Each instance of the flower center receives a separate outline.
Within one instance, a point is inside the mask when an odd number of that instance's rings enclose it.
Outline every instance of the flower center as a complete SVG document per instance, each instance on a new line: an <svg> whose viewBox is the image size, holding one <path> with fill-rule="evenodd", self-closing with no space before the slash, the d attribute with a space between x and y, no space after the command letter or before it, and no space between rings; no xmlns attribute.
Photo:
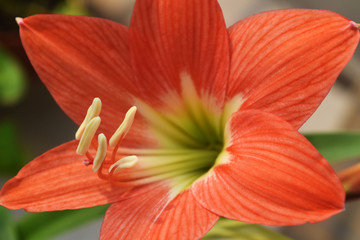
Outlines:
<svg viewBox="0 0 360 240"><path fill-rule="evenodd" d="M93 139L101 121L99 116L101 108L101 102L99 98L95 98L76 134L76 139L80 140L77 153L86 155L85 165L92 165L94 171L98 173L100 178L110 180L115 185L121 186L146 184L157 181L170 180L177 192L187 188L196 180L205 174L213 167L221 162L224 150L224 130L226 121L238 104L228 104L222 109L217 109L215 100L210 98L200 99L188 74L182 74L182 97L169 96L164 101L174 106L174 112L164 108L164 113L154 109L139 99L134 100L136 106L129 109L125 116L124 120L107 144L107 140L104 134L99 134L97 143ZM130 130L135 118L137 109L148 127L143 136L151 136L154 141L154 147L138 148L131 148L121 147L121 142ZM96 153L94 158L92 152ZM91 150L91 145L95 150Z"/></svg>

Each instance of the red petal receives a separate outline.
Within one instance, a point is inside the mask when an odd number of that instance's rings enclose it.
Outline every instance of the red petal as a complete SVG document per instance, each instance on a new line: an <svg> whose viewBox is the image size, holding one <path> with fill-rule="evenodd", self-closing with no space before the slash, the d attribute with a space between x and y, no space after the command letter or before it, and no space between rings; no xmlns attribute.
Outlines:
<svg viewBox="0 0 360 240"><path fill-rule="evenodd" d="M215 167L206 178L195 183L193 191L197 200L207 208L224 217L246 222L270 225L290 225L321 221L342 210L344 205L344 191L341 183L329 164L311 144L287 122L271 114L258 111L251 110L235 113L232 117L228 134L230 139L227 149L228 156L225 162Z"/></svg>
<svg viewBox="0 0 360 240"><path fill-rule="evenodd" d="M102 19L76 16L54 15L36 15L24 19L20 26L20 32L22 41L29 58L38 74L57 102L68 115L78 124L82 121L94 97L100 97L103 102L102 120L101 129L107 135L113 133L120 123L126 111L131 106L129 94L135 91L132 80L128 43L128 28L117 23Z"/></svg>
<svg viewBox="0 0 360 240"><path fill-rule="evenodd" d="M230 58L229 41L228 35L221 10L216 0L201 1L191 0L174 0L170 1L154 0L137 0L135 6L130 31L131 40L130 45L134 73L141 88L147 95L140 96L145 100L160 105L165 104L172 105L168 102L164 103L164 96L175 93L181 94L181 82L180 75L185 72L191 77L199 95L206 97L214 95L219 101L223 100L228 79Z"/></svg>
<svg viewBox="0 0 360 240"><path fill-rule="evenodd" d="M329 11L290 9L261 13L245 19L236 24L229 29L233 50L229 90L229 98L239 93L247 100L243 105L241 109L258 109L273 113L290 122L294 127L299 128L309 117L319 105L330 89L339 74L352 56L359 40L359 31L349 20L335 13Z"/></svg>
<svg viewBox="0 0 360 240"><path fill-rule="evenodd" d="M109 182L99 179L96 173L92 171L91 166L87 167L83 165L84 156L75 154L78 141L73 141L62 145L47 152L29 163L13 178L6 183L1 190L0 195L0 204L8 208L13 209L23 208L28 211L36 212L57 210L82 208L111 203L120 199L121 194L128 190L112 187Z"/></svg>
<svg viewBox="0 0 360 240"><path fill-rule="evenodd" d="M169 188L159 185L152 185L146 188L151 188L151 191L144 195L129 199L113 204L107 211L101 231L100 239L185 239L198 239L207 233L219 218L217 215L211 213L207 210L199 205L193 198L192 194L188 191L183 192L171 201L168 194Z"/></svg>
<svg viewBox="0 0 360 240"><path fill-rule="evenodd" d="M219 218L219 216L202 207L194 198L189 189L177 196L173 201L169 203L159 217L158 217L149 234L149 239L172 239L176 240L189 239L198 239L205 235L213 226Z"/></svg>

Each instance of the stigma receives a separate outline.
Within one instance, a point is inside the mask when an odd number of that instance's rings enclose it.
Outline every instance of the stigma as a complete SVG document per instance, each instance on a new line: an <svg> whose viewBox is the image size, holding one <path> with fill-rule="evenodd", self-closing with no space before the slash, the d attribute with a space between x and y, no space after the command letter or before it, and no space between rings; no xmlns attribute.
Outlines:
<svg viewBox="0 0 360 240"><path fill-rule="evenodd" d="M83 121L80 125L75 135L75 139L80 141L79 142L76 152L81 155L85 155L88 159L83 162L86 166L92 164L93 171L98 173L100 177L104 178L104 174L102 172L102 167L108 155L108 147L109 147L111 155L106 165L110 165L108 171L109 174L118 172L124 168L131 168L137 164L138 160L137 156L125 156L118 160L116 160L117 151L121 142L129 132L134 121L137 108L134 106L128 110L122 122L108 142L106 136L102 133L98 134L97 140L97 144L94 138L101 122L100 116L102 104L100 98L94 98L94 99L90 107L88 108L87 113ZM92 156L89 150L92 145L97 145L96 156Z"/></svg>

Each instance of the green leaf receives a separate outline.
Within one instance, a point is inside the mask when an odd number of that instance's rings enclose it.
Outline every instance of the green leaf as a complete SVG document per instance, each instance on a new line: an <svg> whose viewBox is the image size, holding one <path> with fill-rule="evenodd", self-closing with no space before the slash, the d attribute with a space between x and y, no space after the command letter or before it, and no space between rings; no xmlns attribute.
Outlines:
<svg viewBox="0 0 360 240"><path fill-rule="evenodd" d="M0 124L0 157L1 155L0 162L0 172L14 175L13 174L17 173L20 168L27 162L25 154L17 139L16 134L16 127L12 122L8 121L2 121Z"/></svg>
<svg viewBox="0 0 360 240"><path fill-rule="evenodd" d="M263 226L254 224L250 224L224 218L220 218L220 219L210 231L205 235L203 239L208 239L206 240L215 239L220 239L253 240L291 240L291 239L281 234Z"/></svg>
<svg viewBox="0 0 360 240"><path fill-rule="evenodd" d="M0 239L12 240L16 240L18 239L16 233L15 226L9 214L9 211L5 208L0 206Z"/></svg>
<svg viewBox="0 0 360 240"><path fill-rule="evenodd" d="M17 226L19 235L23 240L46 240L51 238L62 233L80 226L84 224L97 219L103 217L108 206L106 204L105 206L101 206L90 208L75 210L70 210L53 212L33 213L27 213L24 218L19 221Z"/></svg>
<svg viewBox="0 0 360 240"><path fill-rule="evenodd" d="M317 149L330 163L334 163L339 161L345 159L353 157L360 156L360 133L354 132L347 132L342 133L327 133L309 134L305 134L305 136Z"/></svg>
<svg viewBox="0 0 360 240"><path fill-rule="evenodd" d="M16 103L20 98L23 94L25 89L25 80L24 76L23 71L19 63L11 55L7 53L0 47L0 105L10 105Z"/></svg>

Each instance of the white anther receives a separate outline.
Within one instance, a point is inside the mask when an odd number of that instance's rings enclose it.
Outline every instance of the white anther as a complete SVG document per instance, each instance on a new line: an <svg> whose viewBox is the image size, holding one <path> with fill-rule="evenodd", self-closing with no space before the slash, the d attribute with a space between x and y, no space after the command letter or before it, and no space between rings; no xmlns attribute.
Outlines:
<svg viewBox="0 0 360 240"><path fill-rule="evenodd" d="M75 135L75 139L78 140L80 139L83 133L85 128L90 121L95 117L99 116L101 109L102 104L100 98L94 98L92 105L89 107L86 115L83 121L79 127Z"/></svg>
<svg viewBox="0 0 360 240"><path fill-rule="evenodd" d="M127 156L123 158L122 158L115 163L111 165L109 169L109 174L115 167L114 173L116 173L122 169L126 168L130 168L134 166L138 161L138 160L137 156Z"/></svg>
<svg viewBox="0 0 360 240"><path fill-rule="evenodd" d="M84 132L81 137L78 147L76 152L81 155L85 154L88 150L92 140L99 126L101 121L100 117L96 117L92 119L91 120L86 126Z"/></svg>
<svg viewBox="0 0 360 240"><path fill-rule="evenodd" d="M111 147L115 147L121 139L123 139L126 135L130 129L133 123L136 111L137 111L137 107L133 106L127 112L123 121L119 127L110 139L109 144Z"/></svg>
<svg viewBox="0 0 360 240"><path fill-rule="evenodd" d="M93 162L93 166L92 168L94 172L98 171L104 160L106 156L107 152L107 140L104 134L102 133L98 135L98 146L97 150L96 155Z"/></svg>

